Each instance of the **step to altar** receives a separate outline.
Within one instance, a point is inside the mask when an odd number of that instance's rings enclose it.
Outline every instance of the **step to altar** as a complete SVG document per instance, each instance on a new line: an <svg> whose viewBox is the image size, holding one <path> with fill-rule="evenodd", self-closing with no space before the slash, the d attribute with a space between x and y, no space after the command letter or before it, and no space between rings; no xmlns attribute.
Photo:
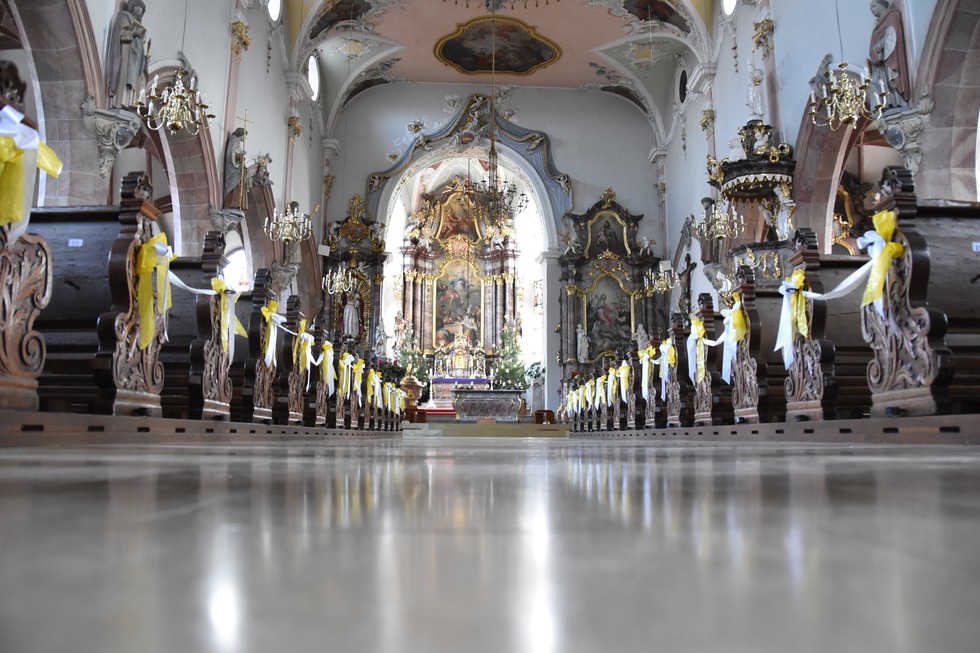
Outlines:
<svg viewBox="0 0 980 653"><path fill-rule="evenodd" d="M402 433L404 437L418 436L423 437L567 437L570 427L566 424L537 424L521 422L503 423L482 423L430 422L428 423L403 423Z"/></svg>

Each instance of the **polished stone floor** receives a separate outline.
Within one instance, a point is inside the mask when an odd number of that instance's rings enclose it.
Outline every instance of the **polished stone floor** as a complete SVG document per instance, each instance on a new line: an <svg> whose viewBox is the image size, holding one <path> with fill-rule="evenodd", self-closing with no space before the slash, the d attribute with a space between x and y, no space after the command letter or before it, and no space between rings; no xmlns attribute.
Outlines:
<svg viewBox="0 0 980 653"><path fill-rule="evenodd" d="M946 447L732 444L414 437L397 440L256 441L232 445L123 445L0 450L0 652L82 653L228 651L486 652L741 651L980 652L980 448Z"/></svg>

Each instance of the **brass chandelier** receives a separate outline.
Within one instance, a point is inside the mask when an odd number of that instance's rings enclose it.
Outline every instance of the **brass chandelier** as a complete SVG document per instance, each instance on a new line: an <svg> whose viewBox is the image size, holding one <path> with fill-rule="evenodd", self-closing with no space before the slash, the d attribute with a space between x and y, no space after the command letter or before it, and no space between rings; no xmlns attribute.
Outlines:
<svg viewBox="0 0 980 653"><path fill-rule="evenodd" d="M843 48L840 24L839 7L835 0L839 41L841 53L841 63L837 66L838 72L833 71L830 66L831 54L827 55L822 63L817 75L811 83L814 87L811 91L809 103L809 115L812 123L819 127L829 126L831 130L835 131L844 126L854 126L859 119L875 120L880 117L886 104L887 92L883 84L876 90L871 87L871 61L867 59L865 69L856 75L848 72L848 64L843 59ZM869 106L869 87L872 94L877 97L874 107Z"/></svg>
<svg viewBox="0 0 980 653"><path fill-rule="evenodd" d="M702 215L695 221L695 228L701 239L722 241L729 238L734 238L740 235L744 229L744 217L735 211L734 202L728 201L725 212L720 209L717 201L709 197L703 197L702 204L704 209Z"/></svg>
<svg viewBox="0 0 980 653"><path fill-rule="evenodd" d="M216 116L207 112L209 107L197 89L197 79L192 74L186 87L183 78L186 73L183 69L178 69L173 80L162 92L158 90L159 75L155 76L148 95L145 89L141 89L136 105L136 113L144 119L150 129L158 130L165 126L172 135L185 129L193 136L198 134L201 128L207 128L209 120Z"/></svg>

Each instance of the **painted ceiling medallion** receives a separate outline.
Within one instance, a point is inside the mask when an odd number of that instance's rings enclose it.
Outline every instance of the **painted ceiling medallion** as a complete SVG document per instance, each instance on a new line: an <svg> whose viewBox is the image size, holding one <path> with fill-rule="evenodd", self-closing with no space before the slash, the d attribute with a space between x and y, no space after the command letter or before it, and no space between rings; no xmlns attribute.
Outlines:
<svg viewBox="0 0 980 653"><path fill-rule="evenodd" d="M561 55L561 49L556 43L537 33L535 28L515 18L499 16L483 16L457 26L457 31L440 39L433 50L439 60L465 74L489 74L494 67L497 74L528 75L557 61Z"/></svg>

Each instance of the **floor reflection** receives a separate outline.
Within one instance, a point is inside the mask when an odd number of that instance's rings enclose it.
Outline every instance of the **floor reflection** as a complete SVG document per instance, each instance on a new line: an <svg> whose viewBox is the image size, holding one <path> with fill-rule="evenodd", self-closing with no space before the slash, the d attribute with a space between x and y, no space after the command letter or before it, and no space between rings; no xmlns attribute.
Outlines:
<svg viewBox="0 0 980 653"><path fill-rule="evenodd" d="M668 650L742 650L961 650L956 644L980 641L976 619L980 559L975 546L980 527L980 455L969 449L937 448L729 445L408 439L367 442L340 440L283 445L259 442L225 446L132 446L0 451L0 633L0 651L59 650L91 651L156 650L262 651L277 648L322 648L324 628L331 632L331 650L593 651L606 648L644 650L651 641Z"/></svg>

